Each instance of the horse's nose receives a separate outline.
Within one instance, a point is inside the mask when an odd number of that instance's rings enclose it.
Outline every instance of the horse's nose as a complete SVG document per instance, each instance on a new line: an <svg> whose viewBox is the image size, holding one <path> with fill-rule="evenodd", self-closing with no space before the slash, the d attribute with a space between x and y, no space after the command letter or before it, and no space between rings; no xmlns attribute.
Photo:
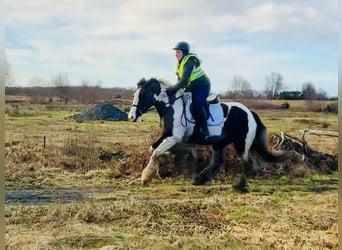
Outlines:
<svg viewBox="0 0 342 250"><path fill-rule="evenodd" d="M133 122L135 118L132 112L129 112L128 116L128 120L132 121Z"/></svg>
<svg viewBox="0 0 342 250"><path fill-rule="evenodd" d="M128 119L132 122L137 122L137 120L134 116L130 116Z"/></svg>

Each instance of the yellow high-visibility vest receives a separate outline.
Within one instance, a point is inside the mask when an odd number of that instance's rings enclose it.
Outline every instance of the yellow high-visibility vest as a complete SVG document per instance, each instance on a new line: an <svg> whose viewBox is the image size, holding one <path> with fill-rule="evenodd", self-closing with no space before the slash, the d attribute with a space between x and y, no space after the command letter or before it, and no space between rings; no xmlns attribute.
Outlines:
<svg viewBox="0 0 342 250"><path fill-rule="evenodd" d="M194 55L189 54L184 57L180 64L178 63L177 62L176 73L180 80L182 78L184 71L184 67L185 63ZM197 79L205 74L205 73L200 66L196 67L195 68L191 74L187 83L188 87L191 83L191 82Z"/></svg>

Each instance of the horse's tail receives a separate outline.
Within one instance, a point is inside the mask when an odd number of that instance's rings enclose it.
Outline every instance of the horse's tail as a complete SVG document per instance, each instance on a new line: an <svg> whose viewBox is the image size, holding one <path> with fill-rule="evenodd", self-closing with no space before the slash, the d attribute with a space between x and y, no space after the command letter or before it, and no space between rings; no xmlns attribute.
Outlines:
<svg viewBox="0 0 342 250"><path fill-rule="evenodd" d="M257 124L257 126L256 135L252 145L251 149L259 154L265 161L270 162L283 162L289 159L290 159L293 154L291 152L287 151L282 151L278 152L270 151L268 146L267 133L266 128L259 117L256 113L252 112L252 113Z"/></svg>

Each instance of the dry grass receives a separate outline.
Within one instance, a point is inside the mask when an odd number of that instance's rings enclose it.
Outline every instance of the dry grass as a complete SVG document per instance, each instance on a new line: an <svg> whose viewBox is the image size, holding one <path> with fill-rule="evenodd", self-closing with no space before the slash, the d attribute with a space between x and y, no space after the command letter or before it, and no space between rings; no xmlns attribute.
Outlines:
<svg viewBox="0 0 342 250"><path fill-rule="evenodd" d="M6 249L337 249L337 175L323 176L315 173L277 178L250 180L251 192L247 194L234 193L229 178L222 176L211 186L199 187L190 185L190 179L183 177L164 178L162 182L156 178L151 187L141 187L138 178L149 157L148 148L159 130L158 116L153 112L144 116L144 123L114 122L97 122L77 123L67 117L88 107L59 107L24 105L19 105L17 111L10 111L14 107L8 106L8 112L6 116L6 159L5 175L7 189L71 189L86 190L86 200L74 203L64 203L60 202L41 205L6 205ZM299 137L299 130L308 128L337 130L337 115L278 110L257 110L270 132L284 131ZM309 144L314 146L316 150L326 152L337 152L337 140L309 137ZM99 160L102 154L115 155L120 151L124 153L123 158L115 157L110 160ZM95 188L111 188L111 192L88 192Z"/></svg>
<svg viewBox="0 0 342 250"><path fill-rule="evenodd" d="M71 204L57 204L37 206L6 206L7 227L6 242L10 249L98 249L109 245L113 249L119 248L128 249L263 249L337 249L337 193L326 193L318 195L306 192L290 191L286 192L278 191L268 194L263 194L259 192L242 195L233 192L229 185L215 185L211 187L192 187L181 185L175 185L169 181L163 184L155 184L153 188L138 189L135 185L124 189L119 189L118 194L112 193L102 197L98 196L87 202Z"/></svg>

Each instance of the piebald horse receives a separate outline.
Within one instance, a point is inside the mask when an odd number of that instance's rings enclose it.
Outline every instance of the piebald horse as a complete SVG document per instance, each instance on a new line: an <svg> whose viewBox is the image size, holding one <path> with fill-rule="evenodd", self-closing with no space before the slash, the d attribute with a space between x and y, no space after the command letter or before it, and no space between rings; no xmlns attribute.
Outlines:
<svg viewBox="0 0 342 250"><path fill-rule="evenodd" d="M192 135L194 130L195 124L191 114L191 94L181 89L174 93L169 93L165 90L171 85L161 80L152 78L148 80L142 79L137 83L137 88L134 93L133 102L129 114L129 119L134 122L140 121L143 114L147 112L154 106L158 113L162 122L162 134L150 147L152 154L147 165L142 173L141 179L142 185L149 184L154 176L158 173L158 156L164 153L173 147L176 143L185 142L212 145L213 153L211 163L200 172L195 178L192 184L197 185L208 185L218 172L220 166L223 162L224 156L224 149L228 144L233 143L236 151L241 157L242 161L242 167L233 177L233 187L242 191L247 191L247 180L245 174L249 167L248 160L250 152L256 152L265 160L269 162L279 162L287 160L290 156L287 152L270 152L268 148L266 129L258 115L239 102L219 102L217 98L208 103L207 114L208 112L208 127L210 135L207 139L196 140Z"/></svg>

